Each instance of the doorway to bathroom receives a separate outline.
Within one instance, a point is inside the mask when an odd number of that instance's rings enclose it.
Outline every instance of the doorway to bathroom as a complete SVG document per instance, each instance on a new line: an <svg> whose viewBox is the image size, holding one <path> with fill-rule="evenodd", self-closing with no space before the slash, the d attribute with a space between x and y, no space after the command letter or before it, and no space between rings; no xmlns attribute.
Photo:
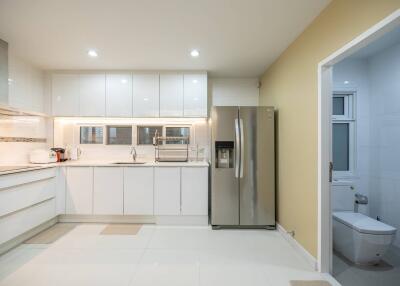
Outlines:
<svg viewBox="0 0 400 286"><path fill-rule="evenodd" d="M342 285L397 285L400 278L400 233L395 235L400 225L400 177L400 150L400 42L400 9L380 22L319 64L319 148L318 152L319 174L318 178L319 200L319 247L318 260L320 272L331 272Z"/></svg>

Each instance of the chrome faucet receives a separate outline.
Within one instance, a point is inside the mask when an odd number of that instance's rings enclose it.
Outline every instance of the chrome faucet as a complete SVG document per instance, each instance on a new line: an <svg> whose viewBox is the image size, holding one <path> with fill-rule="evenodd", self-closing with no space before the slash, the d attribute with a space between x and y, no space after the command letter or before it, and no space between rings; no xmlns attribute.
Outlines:
<svg viewBox="0 0 400 286"><path fill-rule="evenodd" d="M132 156L133 162L136 162L137 154L136 148L133 146L131 146L131 150L130 153Z"/></svg>

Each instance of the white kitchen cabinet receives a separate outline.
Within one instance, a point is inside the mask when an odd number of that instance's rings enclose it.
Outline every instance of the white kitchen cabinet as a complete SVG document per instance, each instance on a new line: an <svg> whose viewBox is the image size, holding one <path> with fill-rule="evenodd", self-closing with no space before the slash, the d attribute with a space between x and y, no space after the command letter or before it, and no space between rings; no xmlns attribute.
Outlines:
<svg viewBox="0 0 400 286"><path fill-rule="evenodd" d="M123 215L123 202L124 198L123 193L123 168L117 167L95 167L94 170L94 176L93 183L94 181L93 196L93 214L98 215Z"/></svg>
<svg viewBox="0 0 400 286"><path fill-rule="evenodd" d="M125 167L124 170L124 215L154 215L154 201L153 188L154 184L153 171L155 169L148 167Z"/></svg>
<svg viewBox="0 0 400 286"><path fill-rule="evenodd" d="M93 214L93 167L67 167L66 192L66 214Z"/></svg>
<svg viewBox="0 0 400 286"><path fill-rule="evenodd" d="M80 85L79 104L80 116L105 116L105 101L106 103L105 94L105 74L80 74Z"/></svg>
<svg viewBox="0 0 400 286"><path fill-rule="evenodd" d="M183 74L175 73L167 73L165 74L160 74L160 117L183 117L183 105L184 101L183 94Z"/></svg>
<svg viewBox="0 0 400 286"><path fill-rule="evenodd" d="M159 117L159 73L144 73L140 74L135 72L133 75L133 117Z"/></svg>
<svg viewBox="0 0 400 286"><path fill-rule="evenodd" d="M184 117L207 117L207 73L191 73L189 74L184 74Z"/></svg>
<svg viewBox="0 0 400 286"><path fill-rule="evenodd" d="M79 106L80 84L80 76L77 74L52 74L52 114L55 116L79 116Z"/></svg>
<svg viewBox="0 0 400 286"><path fill-rule="evenodd" d="M56 184L56 213L57 215L61 214L65 214L66 196L66 167L59 167L57 171Z"/></svg>
<svg viewBox="0 0 400 286"><path fill-rule="evenodd" d="M8 85L9 89L8 98L8 102L4 102L12 107L28 111L40 112L44 112L44 75L42 71L15 55L11 54L9 56L9 74L8 76L9 80Z"/></svg>
<svg viewBox="0 0 400 286"><path fill-rule="evenodd" d="M156 167L154 170L154 211L155 215L180 215L180 167Z"/></svg>
<svg viewBox="0 0 400 286"><path fill-rule="evenodd" d="M106 74L106 116L115 117L132 117L132 102L133 98L132 89L132 74L128 73L124 74Z"/></svg>
<svg viewBox="0 0 400 286"><path fill-rule="evenodd" d="M56 217L55 208L56 203L54 198L53 198L23 209L19 211L6 216L0 218L0 245L13 239L46 222ZM0 249L1 250L8 249L6 248L10 246L5 246Z"/></svg>
<svg viewBox="0 0 400 286"><path fill-rule="evenodd" d="M208 215L208 167L182 167L181 172L181 190L182 208L181 215Z"/></svg>

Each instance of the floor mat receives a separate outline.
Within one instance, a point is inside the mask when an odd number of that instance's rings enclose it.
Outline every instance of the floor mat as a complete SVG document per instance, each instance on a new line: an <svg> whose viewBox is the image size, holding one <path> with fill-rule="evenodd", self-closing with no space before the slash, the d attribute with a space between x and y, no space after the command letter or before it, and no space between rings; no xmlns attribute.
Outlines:
<svg viewBox="0 0 400 286"><path fill-rule="evenodd" d="M101 233L103 235L136 235L140 230L142 226L141 224L110 224L105 227Z"/></svg>
<svg viewBox="0 0 400 286"><path fill-rule="evenodd" d="M53 243L68 233L75 228L77 224L67 223L59 223L61 224L56 224L53 226L43 231L31 238L24 242L26 244L49 244Z"/></svg>
<svg viewBox="0 0 400 286"><path fill-rule="evenodd" d="M320 280L292 280L291 282L290 280L290 285L293 286L332 286L328 281Z"/></svg>

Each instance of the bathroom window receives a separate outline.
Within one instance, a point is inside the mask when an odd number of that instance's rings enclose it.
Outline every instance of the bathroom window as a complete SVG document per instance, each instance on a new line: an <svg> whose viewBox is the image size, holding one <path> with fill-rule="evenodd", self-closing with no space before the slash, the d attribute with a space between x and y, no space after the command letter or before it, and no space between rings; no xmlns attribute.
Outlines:
<svg viewBox="0 0 400 286"><path fill-rule="evenodd" d="M166 137L186 137L189 139L185 140L181 140L167 141L166 144L189 144L190 142L190 127L184 126L174 126L168 127L169 126L165 127L165 131Z"/></svg>
<svg viewBox="0 0 400 286"><path fill-rule="evenodd" d="M132 145L132 127L130 126L107 126L107 144L110 145Z"/></svg>
<svg viewBox="0 0 400 286"><path fill-rule="evenodd" d="M334 177L345 177L354 175L355 163L355 138L356 134L355 131L354 102L355 94L347 92L337 92L333 94L332 111L332 154Z"/></svg>
<svg viewBox="0 0 400 286"><path fill-rule="evenodd" d="M80 144L103 144L103 127L101 126L81 126L80 129Z"/></svg>
<svg viewBox="0 0 400 286"><path fill-rule="evenodd" d="M343 92L337 92L333 94L332 111L332 119L335 120L340 120L353 119L353 101L354 95L353 93Z"/></svg>
<svg viewBox="0 0 400 286"><path fill-rule="evenodd" d="M163 126L138 126L137 129L137 144L140 145L152 145L153 143L153 138L157 131L158 136L162 136L162 134Z"/></svg>

